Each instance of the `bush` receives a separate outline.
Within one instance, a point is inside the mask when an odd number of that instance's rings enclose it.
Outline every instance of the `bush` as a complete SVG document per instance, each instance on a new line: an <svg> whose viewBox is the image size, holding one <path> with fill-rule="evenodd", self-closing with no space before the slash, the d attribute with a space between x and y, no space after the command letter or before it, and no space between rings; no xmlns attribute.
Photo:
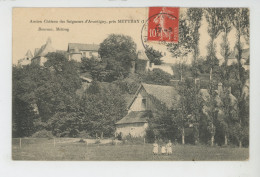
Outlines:
<svg viewBox="0 0 260 177"><path fill-rule="evenodd" d="M149 128L147 129L146 130L146 141L149 143L154 143L155 139L155 134L153 130L154 129Z"/></svg>
<svg viewBox="0 0 260 177"><path fill-rule="evenodd" d="M85 138L86 139L90 137L88 133L86 131L82 131L80 132L79 132L78 136L81 138Z"/></svg>
<svg viewBox="0 0 260 177"><path fill-rule="evenodd" d="M33 138L53 138L53 135L51 131L43 130L41 130L37 132L32 135Z"/></svg>
<svg viewBox="0 0 260 177"><path fill-rule="evenodd" d="M123 144L127 144L125 143L130 144L144 144L144 138L142 137L132 137L130 134L128 135L127 136L123 138Z"/></svg>
<svg viewBox="0 0 260 177"><path fill-rule="evenodd" d="M84 139L82 138L78 141L81 143L85 143Z"/></svg>

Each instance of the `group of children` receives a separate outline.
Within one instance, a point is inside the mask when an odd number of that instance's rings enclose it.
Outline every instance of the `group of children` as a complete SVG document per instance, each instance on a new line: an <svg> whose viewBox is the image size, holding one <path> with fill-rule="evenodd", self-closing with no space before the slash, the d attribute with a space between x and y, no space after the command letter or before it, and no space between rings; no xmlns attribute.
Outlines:
<svg viewBox="0 0 260 177"><path fill-rule="evenodd" d="M170 139L169 142L165 145L166 144L162 144L160 147L161 147L161 154L166 155L164 154L171 155L172 153L172 144ZM154 155L158 155L159 154L159 146L156 140L155 143L153 145L153 153Z"/></svg>

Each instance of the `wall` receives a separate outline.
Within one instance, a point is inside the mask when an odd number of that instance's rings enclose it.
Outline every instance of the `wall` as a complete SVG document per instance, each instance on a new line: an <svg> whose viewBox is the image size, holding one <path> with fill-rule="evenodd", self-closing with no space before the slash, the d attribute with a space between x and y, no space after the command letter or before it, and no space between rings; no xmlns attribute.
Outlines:
<svg viewBox="0 0 260 177"><path fill-rule="evenodd" d="M120 132L122 133L122 137L124 137L130 134L133 137L144 137L146 133L146 130L148 126L148 123L133 123L129 124L124 124L116 125L116 134L120 134Z"/></svg>
<svg viewBox="0 0 260 177"><path fill-rule="evenodd" d="M82 53L70 53L69 56L69 60L74 60L80 62L81 62L82 55L80 54Z"/></svg>
<svg viewBox="0 0 260 177"><path fill-rule="evenodd" d="M91 58L93 56L98 58L98 52L96 51L81 51L82 55L82 57Z"/></svg>
<svg viewBox="0 0 260 177"><path fill-rule="evenodd" d="M149 100L148 96L143 89L144 88L142 88L134 101L129 109L129 113L131 111L144 111L148 109ZM142 102L143 99L146 99L146 104L145 106Z"/></svg>

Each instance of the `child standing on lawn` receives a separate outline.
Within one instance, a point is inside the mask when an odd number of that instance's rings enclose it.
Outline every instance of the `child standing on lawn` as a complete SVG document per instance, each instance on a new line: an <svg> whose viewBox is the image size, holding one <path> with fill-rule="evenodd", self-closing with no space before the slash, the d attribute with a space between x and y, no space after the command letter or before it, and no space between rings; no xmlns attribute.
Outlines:
<svg viewBox="0 0 260 177"><path fill-rule="evenodd" d="M156 140L153 145L153 153L154 155L158 155L159 150L159 146Z"/></svg>
<svg viewBox="0 0 260 177"><path fill-rule="evenodd" d="M170 139L166 146L167 151L167 155L171 155L172 153L172 144Z"/></svg>
<svg viewBox="0 0 260 177"><path fill-rule="evenodd" d="M166 154L166 148L164 143L161 148L161 152L163 156L164 155Z"/></svg>

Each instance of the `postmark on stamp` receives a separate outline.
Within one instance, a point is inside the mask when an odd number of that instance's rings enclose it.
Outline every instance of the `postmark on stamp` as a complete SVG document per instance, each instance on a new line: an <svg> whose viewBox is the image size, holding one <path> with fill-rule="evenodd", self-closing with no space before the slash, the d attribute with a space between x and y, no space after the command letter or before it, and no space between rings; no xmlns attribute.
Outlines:
<svg viewBox="0 0 260 177"><path fill-rule="evenodd" d="M160 41L173 42L177 43L178 41L179 20L179 8L177 7L151 7L149 8L149 12L148 29L147 40L150 41Z"/></svg>
<svg viewBox="0 0 260 177"><path fill-rule="evenodd" d="M142 27L141 36L142 43L145 49L147 49L157 43L158 44L167 45L167 43L178 43L179 31L179 8L177 7L150 7L149 10L148 14L148 18L144 23Z"/></svg>

